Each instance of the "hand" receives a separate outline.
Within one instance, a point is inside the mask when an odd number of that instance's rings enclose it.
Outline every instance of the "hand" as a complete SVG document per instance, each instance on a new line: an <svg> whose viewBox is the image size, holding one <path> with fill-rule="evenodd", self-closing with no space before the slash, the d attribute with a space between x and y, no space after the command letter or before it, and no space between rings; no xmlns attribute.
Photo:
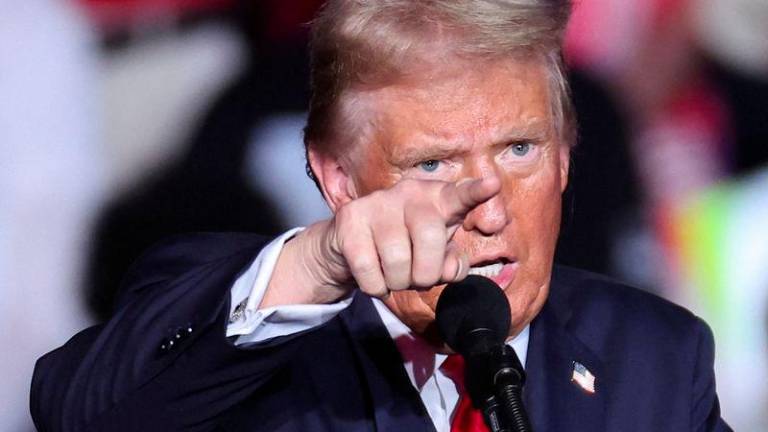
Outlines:
<svg viewBox="0 0 768 432"><path fill-rule="evenodd" d="M469 212L498 193L500 189L499 179L493 177L479 179L467 179L454 183L418 180L404 180L388 189L380 190L350 202L338 209L334 218L314 224L285 245L262 303L261 308L283 304L305 304L333 302L345 295L356 284L366 294L382 298L387 297L391 291L410 289L427 289L437 284L453 282L465 278L469 269L468 259L452 244L451 239Z"/></svg>

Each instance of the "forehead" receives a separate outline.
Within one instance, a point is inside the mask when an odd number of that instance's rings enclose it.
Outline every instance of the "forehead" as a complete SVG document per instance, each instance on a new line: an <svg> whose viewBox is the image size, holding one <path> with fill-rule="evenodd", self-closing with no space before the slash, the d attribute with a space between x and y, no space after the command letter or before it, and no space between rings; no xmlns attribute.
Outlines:
<svg viewBox="0 0 768 432"><path fill-rule="evenodd" d="M434 68L415 74L396 84L369 92L364 97L371 128L370 144L382 151L391 159L404 152L413 152L427 146L440 145L468 151L474 146L517 137L522 138L531 135L551 135L553 128L550 88L546 66L540 61L497 60L482 62L458 62L447 65L442 69Z"/></svg>

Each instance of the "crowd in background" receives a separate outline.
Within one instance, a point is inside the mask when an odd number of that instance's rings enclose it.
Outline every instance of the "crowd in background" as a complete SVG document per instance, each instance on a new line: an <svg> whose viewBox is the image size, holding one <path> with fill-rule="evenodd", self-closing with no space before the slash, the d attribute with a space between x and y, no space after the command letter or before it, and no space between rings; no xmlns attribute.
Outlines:
<svg viewBox="0 0 768 432"><path fill-rule="evenodd" d="M313 183L306 177L301 136L308 98L307 27L321 0L6 0L0 1L0 250L0 340L6 352L0 359L0 430L32 431L26 404L34 360L86 326L109 318L121 277L140 252L163 237L191 231L250 231L272 235L294 226L308 224L329 214ZM716 369L724 417L738 431L768 430L768 221L768 14L768 2L751 0L579 0L566 39L566 57L571 67L572 90L580 124L579 143L574 151L557 261L609 274L685 305L712 325L717 343Z"/></svg>

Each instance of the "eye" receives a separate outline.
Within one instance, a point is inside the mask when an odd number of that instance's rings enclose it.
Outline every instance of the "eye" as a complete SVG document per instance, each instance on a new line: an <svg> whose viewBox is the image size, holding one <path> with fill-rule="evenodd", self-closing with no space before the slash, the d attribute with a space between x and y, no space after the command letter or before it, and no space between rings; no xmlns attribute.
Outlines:
<svg viewBox="0 0 768 432"><path fill-rule="evenodd" d="M440 161L436 160L428 160L418 164L419 167L424 171L429 172L433 172L437 170L440 164Z"/></svg>
<svg viewBox="0 0 768 432"><path fill-rule="evenodd" d="M510 150L515 156L522 157L526 155L530 152L532 145L530 142L519 142L511 145Z"/></svg>

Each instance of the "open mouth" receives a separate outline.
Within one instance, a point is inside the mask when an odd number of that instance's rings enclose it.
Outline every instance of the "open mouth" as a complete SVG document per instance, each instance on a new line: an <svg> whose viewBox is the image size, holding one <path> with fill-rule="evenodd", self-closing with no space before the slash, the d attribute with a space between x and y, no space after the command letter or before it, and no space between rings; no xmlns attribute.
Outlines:
<svg viewBox="0 0 768 432"><path fill-rule="evenodd" d="M488 264L472 266L468 273L473 275L477 275L487 277L491 277L498 276L502 270L505 263L500 261Z"/></svg>

